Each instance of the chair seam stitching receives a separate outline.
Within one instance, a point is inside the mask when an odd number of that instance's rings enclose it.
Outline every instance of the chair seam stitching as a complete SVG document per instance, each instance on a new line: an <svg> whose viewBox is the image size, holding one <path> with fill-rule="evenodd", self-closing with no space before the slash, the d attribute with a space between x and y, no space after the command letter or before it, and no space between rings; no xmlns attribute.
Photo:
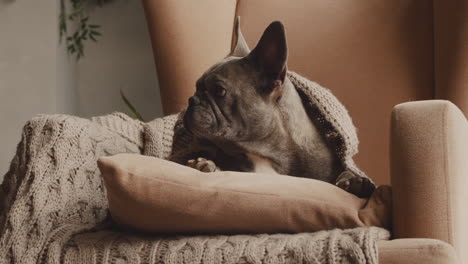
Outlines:
<svg viewBox="0 0 468 264"><path fill-rule="evenodd" d="M447 215L446 213L447 221L447 233L448 231L447 237L450 244L453 244L452 229L452 222L451 224L452 216L452 212L450 194L450 188L451 190L450 182L448 160L447 129L447 118L448 106L444 106L442 114L442 133L443 155L443 165L444 165L443 169L445 184L446 186L445 191L447 207Z"/></svg>

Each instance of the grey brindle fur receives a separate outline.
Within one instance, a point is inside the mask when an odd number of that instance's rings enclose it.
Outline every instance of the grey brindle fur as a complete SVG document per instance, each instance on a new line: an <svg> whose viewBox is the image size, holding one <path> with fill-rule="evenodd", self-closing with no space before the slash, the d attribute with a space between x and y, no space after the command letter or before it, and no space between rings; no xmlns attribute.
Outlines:
<svg viewBox="0 0 468 264"><path fill-rule="evenodd" d="M210 172L218 169L251 172L269 172L316 179L336 184L340 187L361 197L369 196L374 186L366 179L344 170L336 155L331 150L310 119L294 86L286 76L287 68L287 46L284 28L281 22L273 22L268 26L255 48L250 52L240 30L239 21L237 21L234 47L229 55L206 71L196 83L196 94L191 97L183 119L185 128L196 137L201 147L198 151L182 157L172 157L172 160L183 163L203 171Z"/></svg>

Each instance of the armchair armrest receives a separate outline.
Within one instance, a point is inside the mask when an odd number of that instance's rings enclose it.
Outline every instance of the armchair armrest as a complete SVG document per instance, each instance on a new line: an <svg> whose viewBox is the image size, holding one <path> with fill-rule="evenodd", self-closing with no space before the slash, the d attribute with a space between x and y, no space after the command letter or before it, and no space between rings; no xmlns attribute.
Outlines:
<svg viewBox="0 0 468 264"><path fill-rule="evenodd" d="M468 260L468 252L461 247L468 243L468 179L468 123L464 115L455 105L448 101L438 100L431 100L398 104L392 113L391 136L391 179L394 197L393 232L395 238L429 238L440 239L453 245L462 259Z"/></svg>

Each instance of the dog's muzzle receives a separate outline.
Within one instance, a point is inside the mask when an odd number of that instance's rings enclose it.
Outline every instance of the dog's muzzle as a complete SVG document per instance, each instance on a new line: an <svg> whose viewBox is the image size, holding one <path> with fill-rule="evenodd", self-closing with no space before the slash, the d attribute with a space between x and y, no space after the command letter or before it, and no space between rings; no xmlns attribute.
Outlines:
<svg viewBox="0 0 468 264"><path fill-rule="evenodd" d="M206 135L211 133L214 126L214 117L210 109L205 107L201 101L199 97L194 95L194 96L190 97L188 101L188 107L185 113L184 120L183 119L184 125L189 132L199 135Z"/></svg>

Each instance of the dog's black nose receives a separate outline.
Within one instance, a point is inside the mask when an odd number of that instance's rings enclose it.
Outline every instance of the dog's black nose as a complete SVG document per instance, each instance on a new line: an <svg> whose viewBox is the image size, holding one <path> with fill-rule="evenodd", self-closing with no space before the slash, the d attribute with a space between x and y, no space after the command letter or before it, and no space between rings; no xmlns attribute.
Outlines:
<svg viewBox="0 0 468 264"><path fill-rule="evenodd" d="M197 96L193 96L189 98L189 106L195 106L199 104L200 104L200 100L199 99Z"/></svg>

